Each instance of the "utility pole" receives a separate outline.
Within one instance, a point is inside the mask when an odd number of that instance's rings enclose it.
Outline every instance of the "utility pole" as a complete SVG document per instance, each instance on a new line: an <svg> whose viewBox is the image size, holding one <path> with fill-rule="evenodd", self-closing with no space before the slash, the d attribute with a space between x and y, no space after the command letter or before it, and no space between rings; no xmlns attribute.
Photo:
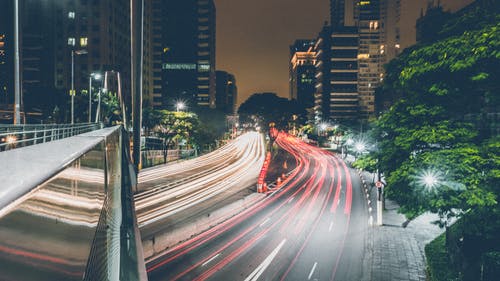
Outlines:
<svg viewBox="0 0 500 281"><path fill-rule="evenodd" d="M383 217L382 219L383 213L383 189L384 185L382 181L381 180L381 175L379 170L377 168L377 180L376 184L377 190L377 225L381 226L382 224L383 226Z"/></svg>
<svg viewBox="0 0 500 281"><path fill-rule="evenodd" d="M132 107L133 133L133 160L136 171L139 171L141 164L140 141L141 134L142 96L142 79L143 57L143 20L144 4L143 0L131 0L131 71Z"/></svg>
<svg viewBox="0 0 500 281"><path fill-rule="evenodd" d="M74 124L74 98L75 94L74 83L74 51L72 48L71 53L71 88L70 92L71 100L71 124Z"/></svg>
<svg viewBox="0 0 500 281"><path fill-rule="evenodd" d="M20 39L19 16L19 0L15 0L15 24L14 22L15 28L14 32L15 34L15 86L14 84L15 90L14 113L14 124L21 124L20 112L21 106L20 107L21 99L22 85L21 81L20 64Z"/></svg>

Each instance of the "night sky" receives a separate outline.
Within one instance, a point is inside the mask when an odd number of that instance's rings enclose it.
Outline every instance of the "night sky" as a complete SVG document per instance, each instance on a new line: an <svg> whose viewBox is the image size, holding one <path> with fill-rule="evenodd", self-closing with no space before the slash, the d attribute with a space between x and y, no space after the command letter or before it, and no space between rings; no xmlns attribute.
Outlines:
<svg viewBox="0 0 500 281"><path fill-rule="evenodd" d="M238 88L238 104L242 102L255 92L275 92L284 97L288 97L289 89L288 83L289 47L296 39L312 39L317 36L324 22L329 19L329 0L215 0L217 11L217 55L216 62L218 70L224 70L235 74ZM455 10L466 3L472 2L472 0L441 0L445 9ZM425 6L426 0L401 0L410 6L414 15L419 15L421 6Z"/></svg>

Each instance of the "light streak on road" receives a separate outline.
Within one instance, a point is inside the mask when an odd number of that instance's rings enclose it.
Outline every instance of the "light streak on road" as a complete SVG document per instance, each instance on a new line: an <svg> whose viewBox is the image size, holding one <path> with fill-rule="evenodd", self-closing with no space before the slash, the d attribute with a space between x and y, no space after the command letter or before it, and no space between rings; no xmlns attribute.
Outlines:
<svg viewBox="0 0 500 281"><path fill-rule="evenodd" d="M297 167L282 183L279 189L273 189L266 198L243 212L207 231L167 250L162 256L148 263L149 280L240 280L246 275L248 280L310 280L322 276L323 280L359 280L359 268L353 269L362 258L362 251L364 228L368 221L367 212L360 208L366 207L358 190L353 188L359 184L343 161L332 154L313 146L306 144L295 138L282 133L278 136L276 143L296 158ZM355 243L345 255L344 249L348 243ZM339 265L350 264L347 269ZM364 223L360 228L359 221ZM355 220L350 219L354 214ZM344 212L337 212L338 208Z"/></svg>
<svg viewBox="0 0 500 281"><path fill-rule="evenodd" d="M265 151L262 136L254 131L243 135L218 150L200 157L173 165L162 166L147 170L139 175L139 185L145 185L149 184L153 187L135 195L135 203L139 226L141 227L164 220L168 217L213 197L229 189L240 189L249 187L255 181L265 157ZM187 176L165 184L162 182L168 180L168 178L180 174Z"/></svg>

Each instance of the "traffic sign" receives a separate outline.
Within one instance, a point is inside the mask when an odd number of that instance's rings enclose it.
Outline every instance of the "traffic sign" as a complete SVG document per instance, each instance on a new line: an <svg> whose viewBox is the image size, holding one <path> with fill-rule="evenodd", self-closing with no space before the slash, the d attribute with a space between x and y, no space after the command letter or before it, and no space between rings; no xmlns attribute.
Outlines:
<svg viewBox="0 0 500 281"><path fill-rule="evenodd" d="M377 181L375 184L376 187L378 188L382 188L383 187L383 183L381 181Z"/></svg>

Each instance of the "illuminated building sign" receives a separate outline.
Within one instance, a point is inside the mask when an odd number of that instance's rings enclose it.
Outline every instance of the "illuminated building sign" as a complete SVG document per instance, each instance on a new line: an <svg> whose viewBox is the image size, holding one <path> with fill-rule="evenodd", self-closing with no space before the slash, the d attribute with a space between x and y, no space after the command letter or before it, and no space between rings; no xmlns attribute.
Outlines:
<svg viewBox="0 0 500 281"><path fill-rule="evenodd" d="M169 70L196 70L196 64L190 64L172 63L165 63L162 65L162 69Z"/></svg>
<svg viewBox="0 0 500 281"><path fill-rule="evenodd" d="M202 64L198 65L198 70L201 71L209 71L210 69L210 65L206 64Z"/></svg>

